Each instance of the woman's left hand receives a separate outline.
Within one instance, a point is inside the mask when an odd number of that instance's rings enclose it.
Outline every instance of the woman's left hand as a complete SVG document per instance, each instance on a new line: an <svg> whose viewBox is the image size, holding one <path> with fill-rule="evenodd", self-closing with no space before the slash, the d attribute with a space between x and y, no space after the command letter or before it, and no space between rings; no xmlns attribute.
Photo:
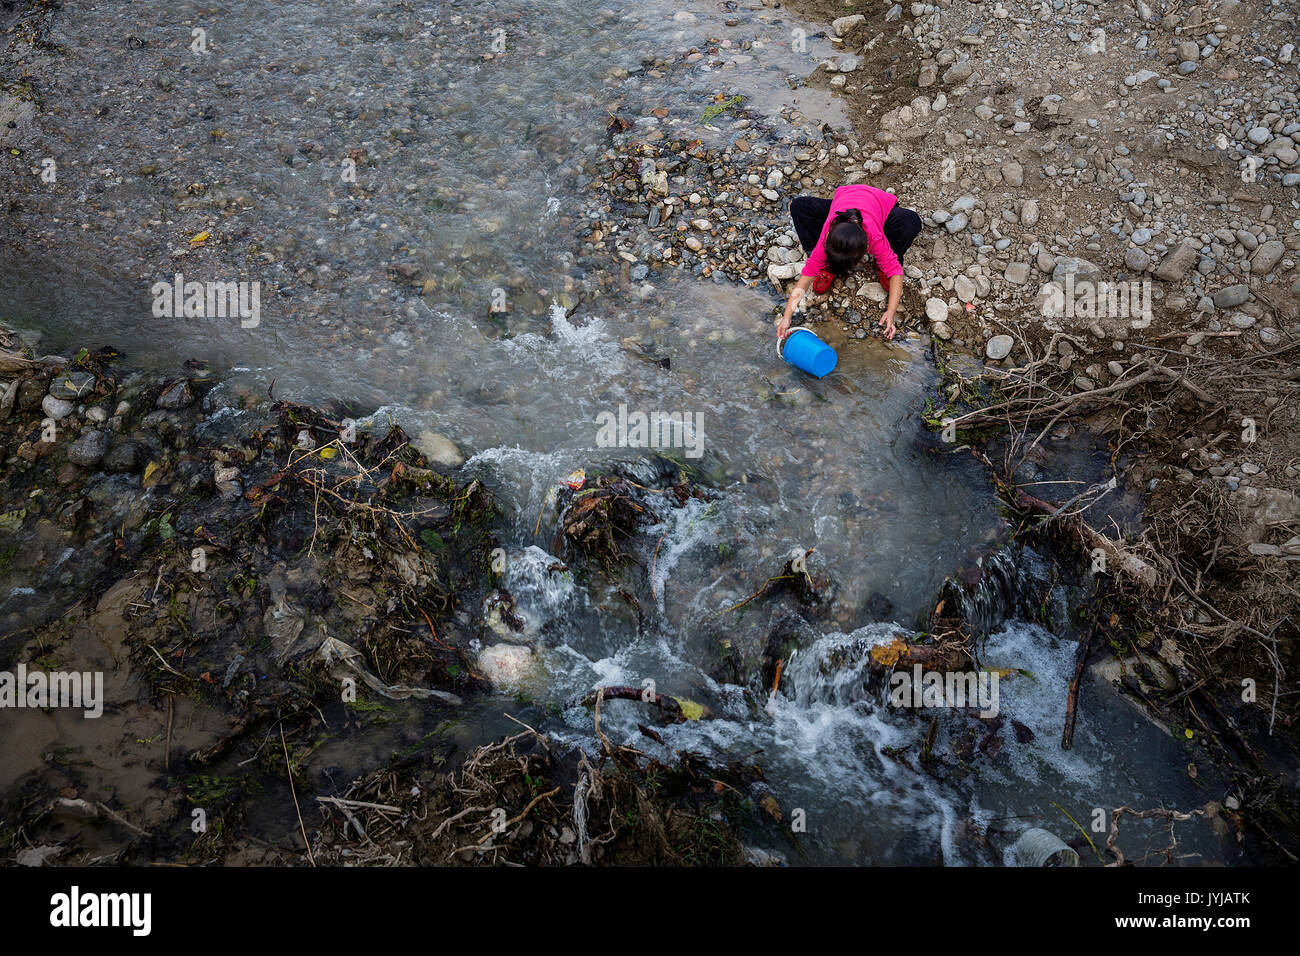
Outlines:
<svg viewBox="0 0 1300 956"><path fill-rule="evenodd" d="M888 340L892 340L896 334L895 315L894 311L886 311L878 321L878 325L883 329L884 337Z"/></svg>

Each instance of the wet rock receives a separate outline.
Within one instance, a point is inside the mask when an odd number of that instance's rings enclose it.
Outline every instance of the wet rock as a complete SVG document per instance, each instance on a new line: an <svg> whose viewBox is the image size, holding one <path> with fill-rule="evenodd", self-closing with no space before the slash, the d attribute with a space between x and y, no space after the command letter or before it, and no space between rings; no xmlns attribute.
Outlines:
<svg viewBox="0 0 1300 956"><path fill-rule="evenodd" d="M87 372L74 371L56 375L50 383L49 394L56 398L66 400L74 400L84 398L93 392L95 385L95 377Z"/></svg>
<svg viewBox="0 0 1300 956"><path fill-rule="evenodd" d="M141 445L137 442L128 440L120 443L111 448L103 457L102 466L105 471L116 473L129 473L135 471L143 457Z"/></svg>
<svg viewBox="0 0 1300 956"><path fill-rule="evenodd" d="M992 361L999 361L1009 356L1014 346L1014 340L1011 335L1002 334L991 337L986 345L985 351L988 359Z"/></svg>
<svg viewBox="0 0 1300 956"><path fill-rule="evenodd" d="M873 592L870 596L863 609L866 615L873 621L884 621L893 613L893 605L884 595L878 592Z"/></svg>
<svg viewBox="0 0 1300 956"><path fill-rule="evenodd" d="M92 467L98 463L108 450L110 436L108 432L95 429L89 429L81 434L75 441L68 446L67 455L69 462L84 467Z"/></svg>
<svg viewBox="0 0 1300 956"><path fill-rule="evenodd" d="M518 690L526 686L537 670L537 659L532 649L521 645L501 643L487 647L479 655L477 661L478 670L494 687L506 690Z"/></svg>
<svg viewBox="0 0 1300 956"><path fill-rule="evenodd" d="M42 405L44 397L48 397L46 384L42 379L33 377L22 380L17 393L17 405L20 410L30 410Z"/></svg>
<svg viewBox="0 0 1300 956"><path fill-rule="evenodd" d="M73 402L56 398L50 395L45 395L41 402L41 407L46 416L56 421L60 421L70 415L74 408Z"/></svg>
<svg viewBox="0 0 1300 956"><path fill-rule="evenodd" d="M413 442L415 447L429 462L452 468L458 467L463 464L465 460L464 456L454 442L446 436L429 430L423 430Z"/></svg>
<svg viewBox="0 0 1300 956"><path fill-rule="evenodd" d="M172 410L187 407L194 401L194 395L188 381L181 381L172 384L164 389L159 395L155 403L155 408Z"/></svg>

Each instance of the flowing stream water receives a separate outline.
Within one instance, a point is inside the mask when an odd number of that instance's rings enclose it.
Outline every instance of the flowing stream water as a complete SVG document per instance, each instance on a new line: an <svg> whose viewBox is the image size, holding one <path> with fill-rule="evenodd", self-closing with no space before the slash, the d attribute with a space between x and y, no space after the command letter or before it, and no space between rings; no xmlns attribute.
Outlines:
<svg viewBox="0 0 1300 956"><path fill-rule="evenodd" d="M862 669L865 649L923 620L948 576L991 555L1004 528L988 486L972 461L938 453L918 414L935 372L917 344L848 343L828 332L841 364L825 381L801 376L775 356L769 291L667 271L583 301L578 294L603 266L574 236L611 113L620 105L646 131L688 131L719 144L748 124L727 115L703 127L699 116L714 93L739 94L776 129L820 143L819 123L844 123L832 96L787 82L808 72L830 43L782 10L739 4L553 0L453 3L346 0L249 0L228 10L183 0L69 2L53 21L52 86L40 89L42 147L59 162L57 188L27 191L4 223L0 306L7 321L45 334L42 350L111 342L137 364L167 366L192 356L210 360L228 379L303 400L345 399L415 435L428 430L454 439L506 512L507 580L539 655L524 697L565 701L601 683L641 685L708 702L716 717L666 728L662 745L640 737L636 745L666 760L678 749L759 761L785 812L804 811L809 829L793 862L980 863L970 823L988 831L994 860L1025 827L1046 826L1066 838L1099 807L1203 804L1208 784L1189 780L1182 748L1096 681L1087 680L1073 751L1057 746L1076 647L1039 623L1000 620L984 651L985 664L1017 671L1001 684L1001 711L1030 730L980 770L939 780L889 755L922 739L929 716L892 710ZM659 514L641 563L655 570L642 595L649 619L640 623L596 584L554 572L548 494L568 471L617 463L649 468L644 449L599 447L597 416L619 408L701 416L704 453L691 463L717 494ZM771 714L755 716L736 687L712 680L700 623L754 589L738 569L775 568L792 547L817 548L811 566L836 581L831 621L791 662ZM188 279L261 282L261 322L154 318L150 288L179 271ZM507 710L583 746L592 742L588 711L542 712L504 695L473 703L461 721L469 744L516 727L499 716ZM711 37L735 36L720 54L656 77L655 63ZM629 740L645 716L635 704L606 706L603 730ZM495 288L516 305L504 321L484 320ZM1190 835L1183 849L1221 858L1208 832ZM369 754L340 754L335 742L320 757L363 767ZM409 262L429 281L418 290L392 268ZM218 239L191 251L187 238L205 228ZM874 597L888 601L887 621L865 613ZM202 29L208 53L193 52L194 29Z"/></svg>

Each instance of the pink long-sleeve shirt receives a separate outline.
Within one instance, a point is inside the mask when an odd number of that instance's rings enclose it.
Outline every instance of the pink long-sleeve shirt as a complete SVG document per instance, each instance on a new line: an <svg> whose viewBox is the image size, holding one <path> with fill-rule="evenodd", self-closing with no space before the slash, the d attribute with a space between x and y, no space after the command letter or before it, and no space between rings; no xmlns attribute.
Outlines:
<svg viewBox="0 0 1300 956"><path fill-rule="evenodd" d="M883 232L884 222L897 202L897 197L886 191L864 184L852 184L839 187L835 191L828 216L815 247L808 256L802 271L802 276L815 276L826 268L825 241L835 217L842 210L857 209L862 213L863 226L868 238L868 248L875 261L882 285L887 287L889 277L903 274L903 269Z"/></svg>

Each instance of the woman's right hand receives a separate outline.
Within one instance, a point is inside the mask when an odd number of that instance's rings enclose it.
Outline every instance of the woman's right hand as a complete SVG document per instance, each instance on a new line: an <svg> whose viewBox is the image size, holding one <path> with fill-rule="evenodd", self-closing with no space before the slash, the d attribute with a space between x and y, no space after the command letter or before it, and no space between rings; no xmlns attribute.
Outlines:
<svg viewBox="0 0 1300 956"><path fill-rule="evenodd" d="M782 318L776 322L778 343L782 342L789 333L791 321L795 308L805 295L812 282L812 277L801 276L789 294L786 307Z"/></svg>
<svg viewBox="0 0 1300 956"><path fill-rule="evenodd" d="M789 333L789 329L791 321L791 309L787 306L785 313L776 324L778 344L782 342Z"/></svg>

